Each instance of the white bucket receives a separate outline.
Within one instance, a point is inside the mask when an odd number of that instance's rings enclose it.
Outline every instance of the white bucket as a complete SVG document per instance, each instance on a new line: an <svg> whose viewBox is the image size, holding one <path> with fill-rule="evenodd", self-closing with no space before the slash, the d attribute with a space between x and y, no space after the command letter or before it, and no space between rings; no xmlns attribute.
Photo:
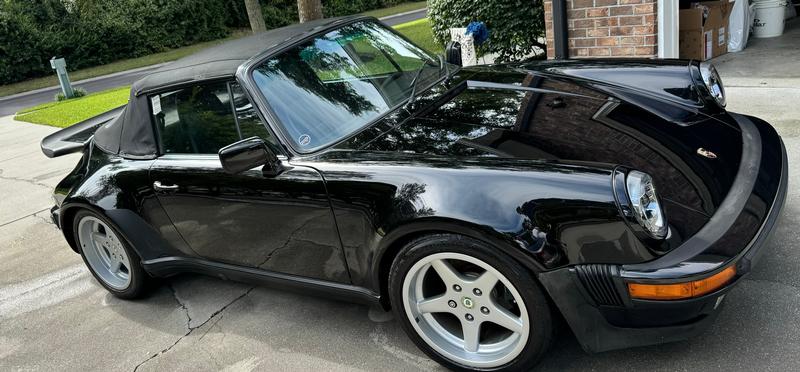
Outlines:
<svg viewBox="0 0 800 372"><path fill-rule="evenodd" d="M772 1L759 1L755 2L755 19L753 25L753 36L757 38L766 38L779 36L783 33L784 27L784 9L786 2L782 0Z"/></svg>

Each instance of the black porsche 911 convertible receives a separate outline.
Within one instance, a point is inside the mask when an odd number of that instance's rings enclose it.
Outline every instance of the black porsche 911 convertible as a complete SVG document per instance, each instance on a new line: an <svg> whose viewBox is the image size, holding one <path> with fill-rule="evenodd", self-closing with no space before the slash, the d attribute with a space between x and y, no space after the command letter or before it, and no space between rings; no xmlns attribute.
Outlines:
<svg viewBox="0 0 800 372"><path fill-rule="evenodd" d="M41 149L50 157L82 151L80 163L56 188L52 216L72 248L81 255L97 281L117 297L134 298L144 293L152 279L190 271L228 279L297 288L337 299L363 301L391 309L415 343L432 358L449 368L475 370L526 370L534 365L551 344L556 322L563 317L583 347L592 352L680 340L700 332L713 321L731 287L751 270L779 216L787 190L787 159L781 138L763 119L726 112L724 89L713 66L692 61L598 60L543 61L466 68L422 49L370 17L347 17L300 24L229 42L167 65L133 84L128 105L44 138Z"/></svg>

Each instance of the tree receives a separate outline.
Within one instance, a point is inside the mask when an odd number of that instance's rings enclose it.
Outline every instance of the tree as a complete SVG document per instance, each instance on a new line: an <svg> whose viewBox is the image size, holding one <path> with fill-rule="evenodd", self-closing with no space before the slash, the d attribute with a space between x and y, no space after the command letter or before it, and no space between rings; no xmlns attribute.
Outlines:
<svg viewBox="0 0 800 372"><path fill-rule="evenodd" d="M321 0L297 0L299 19L300 23L322 18L323 17Z"/></svg>
<svg viewBox="0 0 800 372"><path fill-rule="evenodd" d="M266 27L261 7L259 0L245 0L245 4L252 32L255 33L262 32L266 31Z"/></svg>

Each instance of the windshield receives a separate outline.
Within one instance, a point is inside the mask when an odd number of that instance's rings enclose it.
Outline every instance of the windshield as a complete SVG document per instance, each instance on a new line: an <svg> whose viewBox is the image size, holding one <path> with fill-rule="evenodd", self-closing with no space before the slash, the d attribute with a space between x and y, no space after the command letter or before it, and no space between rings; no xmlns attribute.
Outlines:
<svg viewBox="0 0 800 372"><path fill-rule="evenodd" d="M371 21L360 21L321 35L272 57L256 67L252 78L297 149L302 152L309 152L340 140L408 100L411 93L414 77L419 75L416 82L419 91L441 77L442 69L436 57L407 41L381 25Z"/></svg>

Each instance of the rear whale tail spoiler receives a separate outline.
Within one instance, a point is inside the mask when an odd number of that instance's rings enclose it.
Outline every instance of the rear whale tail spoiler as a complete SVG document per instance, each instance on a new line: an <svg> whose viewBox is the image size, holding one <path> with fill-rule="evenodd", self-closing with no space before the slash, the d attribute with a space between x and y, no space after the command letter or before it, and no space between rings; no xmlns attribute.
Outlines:
<svg viewBox="0 0 800 372"><path fill-rule="evenodd" d="M42 139L40 146L42 151L47 157L52 158L76 152L80 152L92 137L98 128L116 118L127 105L124 105L114 109L85 120L54 133Z"/></svg>

